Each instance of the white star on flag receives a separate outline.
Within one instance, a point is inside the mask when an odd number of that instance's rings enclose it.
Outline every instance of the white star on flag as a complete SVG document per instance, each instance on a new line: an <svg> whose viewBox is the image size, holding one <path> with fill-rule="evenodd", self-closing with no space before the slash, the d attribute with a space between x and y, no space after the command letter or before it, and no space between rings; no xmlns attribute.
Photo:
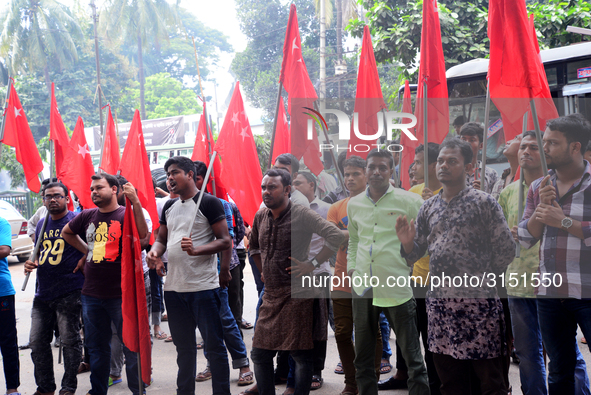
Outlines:
<svg viewBox="0 0 591 395"><path fill-rule="evenodd" d="M285 113L283 115L283 121L286 125L288 122L287 117Z"/></svg>
<svg viewBox="0 0 591 395"><path fill-rule="evenodd" d="M239 113L237 112L232 114L234 115L233 116L231 120L233 123L233 125L234 127L237 122L240 123L240 120L238 118Z"/></svg>
<svg viewBox="0 0 591 395"><path fill-rule="evenodd" d="M85 155L90 153L89 149L88 151L87 145L82 146L80 145L79 144L79 149L78 153L83 156L83 160L85 157Z"/></svg>
<svg viewBox="0 0 591 395"><path fill-rule="evenodd" d="M20 109L19 109L15 107L14 108L15 114L15 118L21 115L20 112L21 110L22 112L22 108Z"/></svg>
<svg viewBox="0 0 591 395"><path fill-rule="evenodd" d="M240 136L242 136L243 141L243 143L245 138L250 138L250 137L247 132L248 127L249 128L248 124L246 127L242 128L242 133L241 131Z"/></svg>
<svg viewBox="0 0 591 395"><path fill-rule="evenodd" d="M298 38L294 38L293 40L292 47L292 54L293 56L293 52L295 49L299 49L300 48L296 46L296 39Z"/></svg>

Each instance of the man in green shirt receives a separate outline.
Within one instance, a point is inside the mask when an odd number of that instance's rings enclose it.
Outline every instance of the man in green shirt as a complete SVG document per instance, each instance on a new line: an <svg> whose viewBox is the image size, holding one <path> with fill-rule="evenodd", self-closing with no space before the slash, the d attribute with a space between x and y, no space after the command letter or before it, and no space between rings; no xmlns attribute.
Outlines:
<svg viewBox="0 0 591 395"><path fill-rule="evenodd" d="M360 395L377 393L378 389L374 363L379 314L383 310L395 334L408 368L408 382L409 394L429 394L427 373L420 347L418 330L416 324L417 314L409 277L410 269L400 254L400 244L395 229L396 217L405 216L415 219L422 203L420 196L391 186L389 180L393 173L393 158L389 152L372 150L367 157L366 175L369 185L365 192L351 198L347 207L349 238L347 261L347 271L352 280L353 308L353 317L355 328L355 356L356 379Z"/></svg>

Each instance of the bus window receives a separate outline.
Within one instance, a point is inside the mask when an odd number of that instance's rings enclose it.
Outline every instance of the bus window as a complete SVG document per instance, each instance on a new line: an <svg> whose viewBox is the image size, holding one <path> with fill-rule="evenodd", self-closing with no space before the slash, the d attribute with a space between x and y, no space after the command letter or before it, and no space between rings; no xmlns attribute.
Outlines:
<svg viewBox="0 0 591 395"><path fill-rule="evenodd" d="M588 78L578 78L578 74L577 70L587 68L591 68L591 59L587 59L589 60L584 60L573 62L567 64L567 83L580 83L587 82L591 81L591 78L587 77Z"/></svg>
<svg viewBox="0 0 591 395"><path fill-rule="evenodd" d="M558 85L558 81L557 68L556 66L552 67L545 67L545 70L548 83L550 88L555 87Z"/></svg>
<svg viewBox="0 0 591 395"><path fill-rule="evenodd" d="M449 93L450 99L457 98L463 98L479 96L486 96L486 79L480 79L474 81L454 83Z"/></svg>

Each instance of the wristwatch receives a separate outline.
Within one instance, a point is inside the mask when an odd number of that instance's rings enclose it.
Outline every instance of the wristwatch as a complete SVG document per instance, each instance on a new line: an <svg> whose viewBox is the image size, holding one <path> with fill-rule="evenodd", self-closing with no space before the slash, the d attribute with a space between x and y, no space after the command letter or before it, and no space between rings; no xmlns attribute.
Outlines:
<svg viewBox="0 0 591 395"><path fill-rule="evenodd" d="M318 262L316 258L314 258L309 261L313 264L314 268L318 268L321 264L322 263Z"/></svg>
<svg viewBox="0 0 591 395"><path fill-rule="evenodd" d="M571 218L567 217L564 217L561 222L561 226L566 229L570 228L573 224L573 220Z"/></svg>

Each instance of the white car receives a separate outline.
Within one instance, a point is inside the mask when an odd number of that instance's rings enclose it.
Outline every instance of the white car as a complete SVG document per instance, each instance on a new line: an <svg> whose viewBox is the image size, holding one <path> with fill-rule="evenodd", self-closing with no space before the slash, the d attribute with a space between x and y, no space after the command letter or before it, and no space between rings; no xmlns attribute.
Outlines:
<svg viewBox="0 0 591 395"><path fill-rule="evenodd" d="M34 245L32 239L27 234L27 221L11 204L4 200L0 200L0 216L8 221L11 225L12 245L11 256L16 256L20 262L25 262L30 256L34 249Z"/></svg>

